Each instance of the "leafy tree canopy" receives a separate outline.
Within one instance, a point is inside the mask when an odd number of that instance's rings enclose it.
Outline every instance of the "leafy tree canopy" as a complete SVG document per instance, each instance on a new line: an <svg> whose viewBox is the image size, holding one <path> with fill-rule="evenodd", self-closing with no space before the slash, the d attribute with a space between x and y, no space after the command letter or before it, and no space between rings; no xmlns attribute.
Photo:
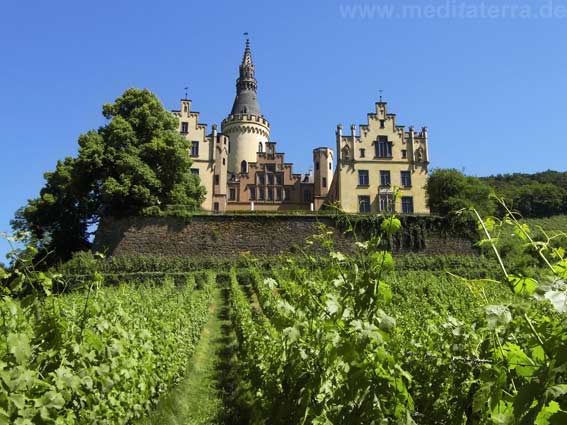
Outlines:
<svg viewBox="0 0 567 425"><path fill-rule="evenodd" d="M428 180L426 188L428 199L428 205L432 213L442 215L446 215L464 208L475 207L481 215L485 216L492 215L495 211L495 205L490 196L492 192L491 187L476 177L466 176L454 169L437 169L432 172Z"/></svg>
<svg viewBox="0 0 567 425"><path fill-rule="evenodd" d="M519 212L525 217L546 217L558 214L567 214L567 173L548 170L544 172L532 174L523 174L519 173L493 176L483 178L483 180L492 186L499 197L503 198L510 207Z"/></svg>
<svg viewBox="0 0 567 425"><path fill-rule="evenodd" d="M504 207L490 198L490 194L494 193L497 197L503 199L509 208L520 213L524 218L532 218L547 217L559 214L567 214L567 173L548 170L540 173L530 174L517 173L478 178L464 175L455 169L437 169L430 176L427 186L427 193L432 213L444 215L462 208L473 206L484 216L495 214L503 217L506 213Z"/></svg>
<svg viewBox="0 0 567 425"><path fill-rule="evenodd" d="M89 230L98 223L102 216L119 216L138 215L149 209L164 209L169 205L183 205L191 209L197 209L204 199L205 191L198 177L190 173L191 162L188 141L179 134L177 118L165 109L156 96L149 91L131 88L125 91L114 103L103 105L103 114L110 122L96 131L91 131L79 136L79 151L76 158L69 157L57 163L55 170L44 175L46 182L37 199L32 199L18 211L12 225L16 231L27 231L42 249L55 252L52 258L67 259L74 251L87 249L89 245Z"/></svg>

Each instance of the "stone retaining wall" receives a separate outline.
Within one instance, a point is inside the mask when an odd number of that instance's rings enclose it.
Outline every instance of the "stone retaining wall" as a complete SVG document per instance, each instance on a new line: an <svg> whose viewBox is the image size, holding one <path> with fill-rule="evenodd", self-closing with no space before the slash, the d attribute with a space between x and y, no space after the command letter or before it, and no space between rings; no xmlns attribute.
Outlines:
<svg viewBox="0 0 567 425"><path fill-rule="evenodd" d="M330 217L300 216L268 216L220 215L218 216L195 216L188 220L174 217L135 217L123 219L105 219L100 225L95 238L94 250L117 256L143 255L152 256L178 256L232 258L248 253L257 256L269 256L293 252L305 246L306 240L319 233L321 223L333 231L333 237L337 251L346 252L354 251L353 237L346 236L336 226L334 219ZM470 240L436 234L427 234L424 248L419 253L439 255L445 254L475 255L475 251ZM408 251L402 247L398 252Z"/></svg>

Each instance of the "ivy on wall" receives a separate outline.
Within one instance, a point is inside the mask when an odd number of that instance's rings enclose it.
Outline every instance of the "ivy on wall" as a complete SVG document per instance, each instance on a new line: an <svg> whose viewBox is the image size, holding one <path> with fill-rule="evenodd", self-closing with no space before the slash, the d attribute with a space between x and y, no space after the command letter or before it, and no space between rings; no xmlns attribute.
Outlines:
<svg viewBox="0 0 567 425"><path fill-rule="evenodd" d="M390 250L399 251L420 251L426 248L428 241L434 236L446 239L462 239L475 243L478 237L474 220L463 216L448 216L444 217L434 216L402 216L398 217L403 225L400 231L384 240L384 247ZM381 233L380 226L386 216L382 215L357 215L339 214L334 217L337 227L342 230L351 229L358 239L365 240Z"/></svg>

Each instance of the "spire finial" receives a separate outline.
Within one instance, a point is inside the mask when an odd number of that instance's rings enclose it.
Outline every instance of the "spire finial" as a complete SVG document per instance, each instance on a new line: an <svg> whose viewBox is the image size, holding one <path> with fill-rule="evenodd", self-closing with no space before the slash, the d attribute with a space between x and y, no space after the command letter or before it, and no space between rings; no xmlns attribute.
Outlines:
<svg viewBox="0 0 567 425"><path fill-rule="evenodd" d="M382 89L379 90L380 96L380 102L384 101L383 100L383 95L382 97L383 91Z"/></svg>
<svg viewBox="0 0 567 425"><path fill-rule="evenodd" d="M244 53L242 63L243 66L248 65L252 65L252 60L250 44L250 40L248 37L248 32L243 33L243 34L246 38L245 50Z"/></svg>

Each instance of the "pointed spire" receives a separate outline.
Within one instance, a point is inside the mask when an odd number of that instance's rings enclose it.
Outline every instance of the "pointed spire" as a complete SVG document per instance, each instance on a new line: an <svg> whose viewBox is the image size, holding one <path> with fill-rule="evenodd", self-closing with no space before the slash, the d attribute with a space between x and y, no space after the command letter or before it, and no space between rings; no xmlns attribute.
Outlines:
<svg viewBox="0 0 567 425"><path fill-rule="evenodd" d="M231 114L247 114L261 116L260 109L256 98L257 82L255 78L255 68L252 59L250 44L250 40L247 36L243 58L239 68L239 77L236 82L237 94L233 106Z"/></svg>
<svg viewBox="0 0 567 425"><path fill-rule="evenodd" d="M246 38L246 44L243 58L242 65L244 66L248 65L252 65L253 66L251 53L250 44L250 39L248 38Z"/></svg>

